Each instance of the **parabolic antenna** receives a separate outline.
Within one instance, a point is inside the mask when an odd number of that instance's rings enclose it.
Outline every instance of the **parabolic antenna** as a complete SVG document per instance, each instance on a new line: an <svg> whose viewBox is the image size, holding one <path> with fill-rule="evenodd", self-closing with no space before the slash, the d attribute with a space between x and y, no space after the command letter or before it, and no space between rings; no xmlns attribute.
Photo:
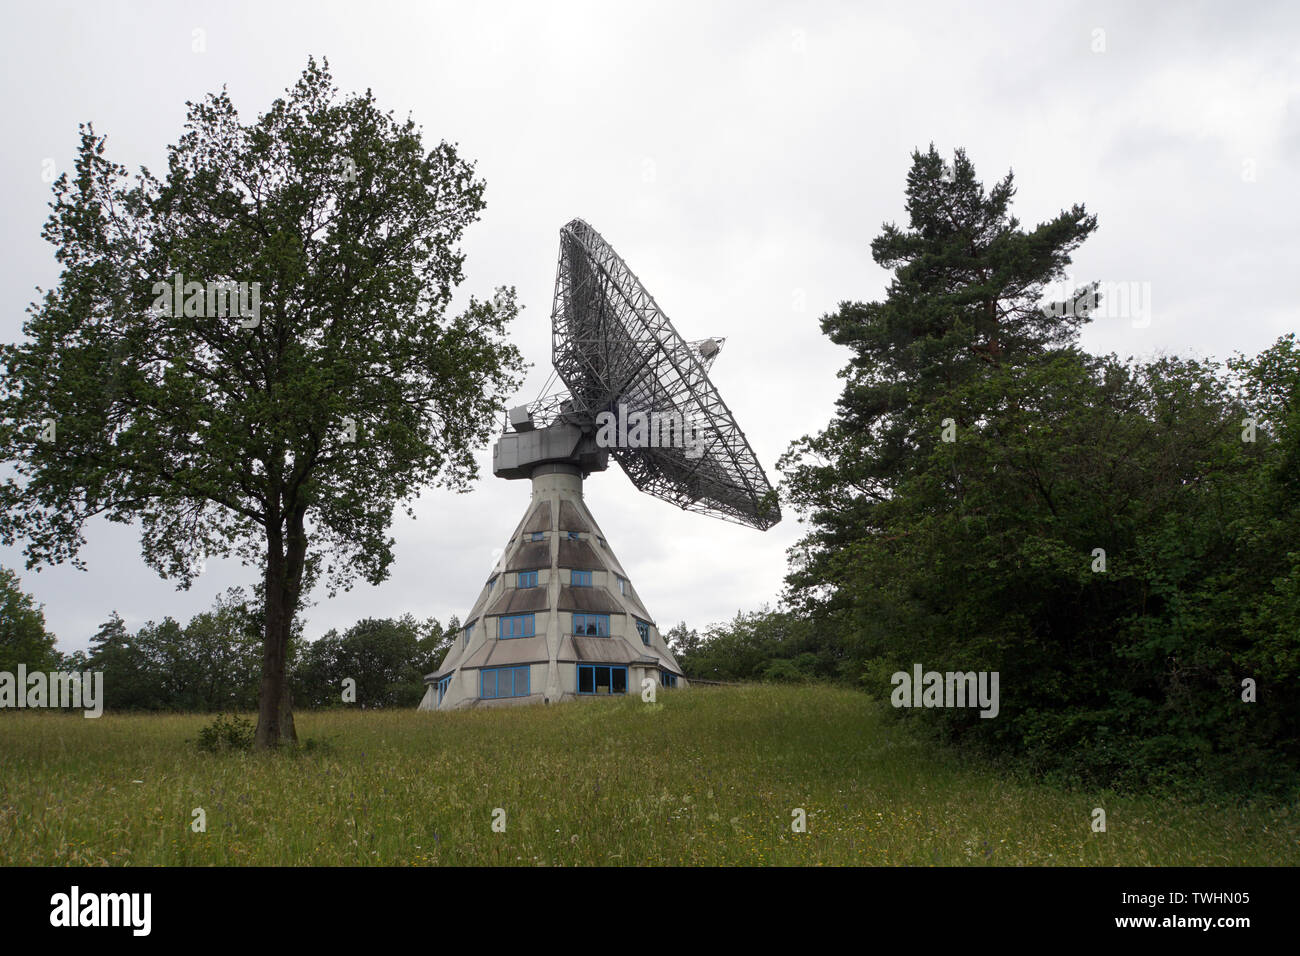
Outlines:
<svg viewBox="0 0 1300 956"><path fill-rule="evenodd" d="M681 669L582 498L583 480L615 458L638 489L684 508L765 530L781 520L777 496L741 430L707 375L724 339L684 340L626 264L594 229L577 218L562 228L552 320L554 368L567 390L512 409L493 451L493 473L502 478L532 480L530 506L493 568L458 637L437 671L424 677L428 688L420 709L435 710L526 702L552 702L580 696L645 692L648 682L669 688L686 685Z"/></svg>
<svg viewBox="0 0 1300 956"><path fill-rule="evenodd" d="M577 218L562 228L553 313L553 364L576 407L595 412L644 411L652 421L679 420L703 447L702 454L690 455L679 445L634 448L616 445L610 450L634 484L641 490L688 510L713 515L765 530L781 520L776 495L747 440L706 373L723 342L715 338L687 344L623 260L592 226Z"/></svg>

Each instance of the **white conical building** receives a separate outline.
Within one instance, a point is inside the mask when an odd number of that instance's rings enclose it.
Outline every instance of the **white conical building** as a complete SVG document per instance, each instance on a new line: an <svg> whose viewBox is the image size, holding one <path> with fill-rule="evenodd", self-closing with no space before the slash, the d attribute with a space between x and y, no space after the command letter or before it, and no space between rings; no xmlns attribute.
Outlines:
<svg viewBox="0 0 1300 956"><path fill-rule="evenodd" d="M647 678L658 687L686 686L681 669L584 502L582 468L570 461L520 465L507 435L495 450L497 475L518 478L525 469L533 482L530 506L466 619L458 640L436 671L424 678L428 688L419 708L423 710L443 710L477 706L551 702L604 694L640 693ZM545 431L520 436L535 440L545 438Z"/></svg>

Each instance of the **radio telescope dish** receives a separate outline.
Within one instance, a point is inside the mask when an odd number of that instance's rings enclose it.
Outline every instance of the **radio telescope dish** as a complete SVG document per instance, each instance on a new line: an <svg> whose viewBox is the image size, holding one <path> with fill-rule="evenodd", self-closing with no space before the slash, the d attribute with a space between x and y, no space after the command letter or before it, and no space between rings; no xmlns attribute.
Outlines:
<svg viewBox="0 0 1300 956"><path fill-rule="evenodd" d="M776 495L747 440L706 373L724 340L685 341L624 261L590 225L577 218L562 228L552 320L554 366L577 408L617 413L619 405L668 420L678 417L703 443L703 453L689 458L680 447L614 447L609 450L639 489L688 510L712 515L765 530L781 520Z"/></svg>
<svg viewBox="0 0 1300 956"><path fill-rule="evenodd" d="M554 366L567 391L546 395L531 404L510 409L493 453L493 471L499 478L532 480L529 506L466 617L462 630L436 671L425 676L427 690L419 709L436 711L527 702L547 703L594 695L623 694L655 684L667 689L690 686L674 653L658 629L583 498L583 480L615 458L638 489L684 508L765 530L781 520L777 497L744 435L707 375L724 342L722 337L685 341L618 255L587 223L575 219L562 228L552 323Z"/></svg>

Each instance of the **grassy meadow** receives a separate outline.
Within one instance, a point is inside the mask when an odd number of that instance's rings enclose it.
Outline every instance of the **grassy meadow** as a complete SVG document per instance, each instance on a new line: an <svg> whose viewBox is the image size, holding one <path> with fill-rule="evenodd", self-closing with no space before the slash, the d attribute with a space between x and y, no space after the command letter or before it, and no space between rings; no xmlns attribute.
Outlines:
<svg viewBox="0 0 1300 956"><path fill-rule="evenodd" d="M655 705L633 697L435 715L413 711L337 711L297 714L299 737L312 745L290 754L203 753L192 743L211 716L106 715L96 721L76 714L16 712L0 713L0 864L13 865L408 865L769 865L1295 865L1300 863L1300 814L1295 807L1201 806L1007 780L914 739L872 700L856 692L822 687L752 686L663 692ZM1107 811L1108 833L1091 832L1092 808ZM794 808L806 811L807 832L791 832ZM206 813L206 833L191 829L196 807ZM504 809L504 833L492 827L495 809Z"/></svg>

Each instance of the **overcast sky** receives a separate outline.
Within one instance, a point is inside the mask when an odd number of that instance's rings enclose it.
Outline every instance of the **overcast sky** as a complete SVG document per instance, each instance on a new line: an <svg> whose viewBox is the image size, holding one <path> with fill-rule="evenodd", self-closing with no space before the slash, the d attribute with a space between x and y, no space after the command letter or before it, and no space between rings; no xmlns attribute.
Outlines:
<svg viewBox="0 0 1300 956"><path fill-rule="evenodd" d="M38 234L48 210L47 160L62 172L73 157L79 121L94 121L114 161L164 171L165 147L180 135L186 104L224 85L248 122L295 80L310 54L327 58L342 92L372 88L381 106L417 120L429 140L456 141L487 182L485 215L466 235L467 296L512 283L526 307L513 333L533 369L519 399L535 398L549 372L549 317L560 226L582 216L620 252L685 338L728 337L711 375L775 483L775 462L793 439L823 427L832 413L846 352L824 340L817 320L841 301L881 299L889 277L870 260L869 245L884 221L903 221L903 185L914 147L965 148L986 185L1014 169L1019 190L1014 212L1030 226L1082 201L1100 222L1071 271L1081 280L1142 283L1151 296L1150 322L1100 316L1084 333L1087 348L1129 355L1254 353L1295 327L1300 196L1300 5L1293 3L1150 4L700 3L262 3L4 3L0 168L0 341L17 341L34 288L57 283L56 260ZM661 629L681 620L699 628L779 597L789 547L801 533L794 514L766 534L682 511L636 491L616 466L586 482L588 503ZM492 478L488 448L472 494L427 493L417 505L418 520L394 519L397 560L388 582L317 601L304 612L309 639L369 615L464 616L528 501L529 484ZM134 627L169 614L185 621L230 585L251 583L253 569L215 561L189 592L177 591L142 563L136 529L100 522L89 529L85 573L67 567L25 572L18 549L0 549L0 563L18 569L66 652L82 647L114 608Z"/></svg>

